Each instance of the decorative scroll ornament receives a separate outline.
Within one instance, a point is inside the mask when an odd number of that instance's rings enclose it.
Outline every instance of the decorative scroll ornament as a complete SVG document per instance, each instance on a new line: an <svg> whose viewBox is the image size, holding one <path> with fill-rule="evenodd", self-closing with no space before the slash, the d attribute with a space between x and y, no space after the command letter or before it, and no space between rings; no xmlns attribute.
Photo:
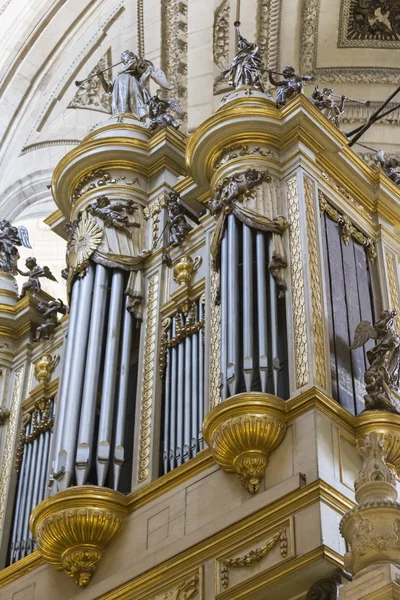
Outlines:
<svg viewBox="0 0 400 600"><path fill-rule="evenodd" d="M235 26L237 27L238 39L238 50L229 69L222 74L227 77L229 86L237 89L243 86L248 86L256 88L264 93L264 83L262 77L262 63L257 44L248 42L241 34L239 30L240 22L236 21Z"/></svg>
<svg viewBox="0 0 400 600"><path fill-rule="evenodd" d="M55 329L60 323L58 320L57 313L67 314L67 308L61 299L60 299L47 302L45 301L37 303L36 311L45 319L45 323L36 328L36 335L33 341L37 342L42 339L49 340Z"/></svg>
<svg viewBox="0 0 400 600"><path fill-rule="evenodd" d="M158 594L149 600L191 600L195 598L199 591L199 579L198 575L194 575L194 576L181 582L176 586L159 595Z"/></svg>
<svg viewBox="0 0 400 600"><path fill-rule="evenodd" d="M19 258L19 253L16 247L22 245L28 248L31 248L27 229L23 226L15 227L11 225L9 221L5 220L0 220L0 271L16 275L18 271L17 266L17 261Z"/></svg>
<svg viewBox="0 0 400 600"><path fill-rule="evenodd" d="M255 494L258 490L268 464L269 457L272 452L281 442L286 432L285 402L269 394L254 392L236 395L214 407L206 417L203 424L203 436L212 453L217 464L224 470L228 472L236 472L244 487L249 493Z"/></svg>
<svg viewBox="0 0 400 600"><path fill-rule="evenodd" d="M274 249L269 266L280 290L282 296L287 286L281 271L287 264L283 254L283 248L280 241L281 235L288 225L286 219L282 216L276 216L272 219L245 206L245 201L252 198L253 190L263 183L272 181L268 171L260 171L250 168L243 172L236 173L224 178L215 190L213 198L208 203L209 210L217 219L216 226L211 246L214 268L218 268L220 247L225 227L225 221L228 214L233 213L240 221L253 228L262 231L277 234L274 238Z"/></svg>
<svg viewBox="0 0 400 600"><path fill-rule="evenodd" d="M139 177L135 177L129 181L126 176L113 175L109 172L101 168L89 172L80 179L72 194L72 205L74 205L78 199L86 193L94 189L101 188L105 186L116 185L133 186L136 184L140 185L140 181Z"/></svg>
<svg viewBox="0 0 400 600"><path fill-rule="evenodd" d="M131 236L131 228L140 227L139 223L130 222L127 215L132 215L139 208L131 199L120 202L111 203L107 196L100 196L86 207L86 211L93 216L97 217L104 222L105 227L118 229L128 236Z"/></svg>
<svg viewBox="0 0 400 600"><path fill-rule="evenodd" d="M43 501L33 511L30 520L30 528L37 541L38 549L44 560L57 570L62 570L73 579L75 583L81 587L86 587L94 574L107 546L118 533L126 517L127 511L126 497L122 494L106 488L91 486L79 486L66 489Z"/></svg>
<svg viewBox="0 0 400 600"><path fill-rule="evenodd" d="M285 542L280 552L286 555L287 541L286 528L283 528L276 533L270 541L260 548L253 550L241 557L224 559L221 564L221 585L225 590L229 584L229 569L248 568L261 561L277 544L280 540Z"/></svg>
<svg viewBox="0 0 400 600"><path fill-rule="evenodd" d="M94 218L85 211L83 211L80 216L80 220L71 223L69 230L70 235L67 248L67 254L66 258L69 271L69 282L76 274L83 275L89 263L90 258L101 243L103 238L103 231Z"/></svg>
<svg viewBox="0 0 400 600"><path fill-rule="evenodd" d="M340 225L341 229L342 238L346 246L352 236L357 242L365 247L372 263L374 263L377 255L375 249L373 240L362 233L355 227L347 216L340 213L334 208L331 206L323 192L319 191L319 204L321 213L326 213L329 217Z"/></svg>
<svg viewBox="0 0 400 600"><path fill-rule="evenodd" d="M51 375L54 370L58 365L60 360L60 356L56 353L53 357L51 354L43 354L39 359L34 366L34 371L35 377L37 381L45 386L50 382Z"/></svg>
<svg viewBox="0 0 400 600"><path fill-rule="evenodd" d="M111 112L111 105L110 96L103 90L99 80L95 75L98 71L108 69L111 67L111 51L108 50L89 74L90 79L81 84L67 108L88 109L110 114Z"/></svg>
<svg viewBox="0 0 400 600"><path fill-rule="evenodd" d="M353 344L349 347L353 350L364 345L371 339L376 341L375 347L366 352L370 367L365 371L364 379L367 393L365 396L366 410L388 410L392 412L400 413L400 336L395 332L393 324L397 312L390 310L386 310L381 313L379 321L372 326L369 321L361 321L355 331Z"/></svg>
<svg viewBox="0 0 400 600"><path fill-rule="evenodd" d="M26 258L25 264L28 269L28 272L24 272L17 268L18 273L23 276L28 277L28 281L23 284L21 292L19 299L23 298L29 290L37 291L41 289L40 277L44 277L52 281L58 282L57 280L47 266L41 267L38 265L36 259L32 257Z"/></svg>
<svg viewBox="0 0 400 600"><path fill-rule="evenodd" d="M226 148L219 154L214 163L213 168L215 172L219 167L223 165L229 161L239 157L255 155L265 157L277 158L272 150L265 150L259 146L251 146L247 144L232 144Z"/></svg>
<svg viewBox="0 0 400 600"><path fill-rule="evenodd" d="M169 243L173 246L177 246L181 244L188 234L193 228L187 221L185 216L184 216L179 194L173 191L170 191L167 196L167 208L169 223Z"/></svg>
<svg viewBox="0 0 400 600"><path fill-rule="evenodd" d="M343 582L343 578L352 581L352 576L341 568L335 570L332 576L324 578L314 583L309 589L307 593L306 600L338 600L338 591L339 587Z"/></svg>
<svg viewBox="0 0 400 600"><path fill-rule="evenodd" d="M228 66L229 54L229 29L230 7L230 0L223 0L214 12L213 41L213 54L214 62L221 70L225 70Z"/></svg>

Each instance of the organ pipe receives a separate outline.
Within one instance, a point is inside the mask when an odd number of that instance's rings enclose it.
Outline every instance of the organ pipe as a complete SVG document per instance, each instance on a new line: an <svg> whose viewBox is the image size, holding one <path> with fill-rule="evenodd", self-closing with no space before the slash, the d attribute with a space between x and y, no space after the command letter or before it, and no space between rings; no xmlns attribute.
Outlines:
<svg viewBox="0 0 400 600"><path fill-rule="evenodd" d="M258 318L258 328L259 350L258 361L259 359L259 372L262 392L267 392L268 368L268 335L267 312L266 272L267 262L264 233L257 231L256 234L257 273L257 296Z"/></svg>
<svg viewBox="0 0 400 600"><path fill-rule="evenodd" d="M243 296L243 368L246 391L251 391L253 376L253 254L252 229L243 223L243 286L242 290Z"/></svg>
<svg viewBox="0 0 400 600"><path fill-rule="evenodd" d="M228 217L228 253L229 257L228 264L228 318L227 329L228 333L227 362L227 381L230 395L234 395L237 393L238 383L239 345L239 299L237 286L238 280L239 257L238 238L238 230L236 218L232 213Z"/></svg>

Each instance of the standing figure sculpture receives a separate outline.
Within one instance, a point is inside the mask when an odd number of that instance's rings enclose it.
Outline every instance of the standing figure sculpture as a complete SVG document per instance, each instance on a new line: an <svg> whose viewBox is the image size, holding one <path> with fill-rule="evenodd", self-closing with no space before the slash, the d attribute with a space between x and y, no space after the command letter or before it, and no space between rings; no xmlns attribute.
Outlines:
<svg viewBox="0 0 400 600"><path fill-rule="evenodd" d="M259 53L257 44L248 42L240 33L239 28L241 22L237 21L234 23L238 33L238 50L229 69L223 72L223 75L228 77L228 84L236 89L242 86L249 86L257 88L264 93L264 83L262 77L262 66L261 57Z"/></svg>
<svg viewBox="0 0 400 600"><path fill-rule="evenodd" d="M36 308L37 312L45 319L45 323L36 327L36 335L34 339L35 342L39 341L42 339L49 340L55 329L59 324L57 313L63 314L63 315L67 314L67 307L61 299L56 300L39 302Z"/></svg>
<svg viewBox="0 0 400 600"><path fill-rule="evenodd" d="M370 367L365 371L364 379L366 386L365 405L368 410L384 409L393 412L400 413L399 389L400 383L400 337L394 329L394 319L397 312L390 310L386 310L381 313L379 321L373 325L368 321L361 321L355 330L354 341L350 348L355 349L361 347L371 339L376 341L375 347L367 351L367 357Z"/></svg>
<svg viewBox="0 0 400 600"><path fill-rule="evenodd" d="M167 208L169 224L169 243L173 246L178 246L192 229L192 226L187 221L183 213L179 195L173 191L169 191L167 198Z"/></svg>
<svg viewBox="0 0 400 600"><path fill-rule="evenodd" d="M52 281L57 282L57 279L53 275L49 268L45 265L43 268L38 265L36 259L30 256L25 262L28 272L24 272L19 269L17 269L20 275L28 277L28 281L23 284L19 298L22 299L30 289L37 291L41 289L40 278L45 277Z"/></svg>
<svg viewBox="0 0 400 600"><path fill-rule="evenodd" d="M152 131L156 129L171 126L178 130L181 125L172 115L168 114L168 110L172 110L178 118L182 118L184 114L177 99L172 99L166 100L159 97L160 90L157 90L157 93L149 99L148 104L150 122L149 129Z"/></svg>
<svg viewBox="0 0 400 600"><path fill-rule="evenodd" d="M282 73L276 73L284 76L284 79L279 81L275 80L272 76L274 72L270 70L268 72L270 83L276 87L278 86L276 102L277 107L281 107L285 105L289 99L303 92L303 82L314 80L312 76L308 76L296 75L294 68L290 66L285 66Z"/></svg>
<svg viewBox="0 0 400 600"><path fill-rule="evenodd" d="M124 66L119 72L114 81L108 81L102 72L98 72L97 76L102 84L106 92L112 94L112 114L125 113L135 114L141 121L148 116L148 102L150 98L150 94L148 89L149 79L153 79L160 86L165 89L171 89L162 70L156 68L152 62L139 57L130 51L126 50L121 55L121 60Z"/></svg>
<svg viewBox="0 0 400 600"><path fill-rule="evenodd" d="M9 221L3 219L0 223L0 272L2 271L13 275L17 275L17 261L19 258L19 253L17 247L22 245L28 248L31 248L27 229L23 226L15 227L11 225Z"/></svg>
<svg viewBox="0 0 400 600"><path fill-rule="evenodd" d="M339 118L344 112L345 103L348 99L346 96L342 95L338 101L334 100L333 95L333 90L328 88L320 89L317 85L313 92L311 102L339 129Z"/></svg>
<svg viewBox="0 0 400 600"><path fill-rule="evenodd" d="M396 185L400 187L400 162L397 158L393 157L386 156L384 151L381 150L377 152L377 157L380 164L382 168L385 173Z"/></svg>

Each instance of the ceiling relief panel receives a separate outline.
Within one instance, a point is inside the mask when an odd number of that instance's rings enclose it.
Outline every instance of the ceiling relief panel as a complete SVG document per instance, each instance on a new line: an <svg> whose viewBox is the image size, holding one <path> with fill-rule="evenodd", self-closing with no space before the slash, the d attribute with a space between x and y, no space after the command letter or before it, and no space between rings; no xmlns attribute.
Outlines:
<svg viewBox="0 0 400 600"><path fill-rule="evenodd" d="M79 87L70 103L68 104L68 108L88 109L111 114L111 95L105 92L98 77L93 77L97 72L111 68L111 48L109 48L89 74L88 77L92 78L86 81ZM111 70L106 74L106 78L110 78Z"/></svg>
<svg viewBox="0 0 400 600"><path fill-rule="evenodd" d="M392 48L400 48L400 0L387 1L383 0L305 0L302 13L300 70L302 74L313 75L319 82L336 83L372 83L393 84L398 83L400 74L397 55L392 53ZM340 25L339 38L337 34L338 16ZM376 52L375 48L381 48L380 53Z"/></svg>
<svg viewBox="0 0 400 600"><path fill-rule="evenodd" d="M400 0L342 0L339 29L339 36L338 47L344 47L390 48L400 48Z"/></svg>

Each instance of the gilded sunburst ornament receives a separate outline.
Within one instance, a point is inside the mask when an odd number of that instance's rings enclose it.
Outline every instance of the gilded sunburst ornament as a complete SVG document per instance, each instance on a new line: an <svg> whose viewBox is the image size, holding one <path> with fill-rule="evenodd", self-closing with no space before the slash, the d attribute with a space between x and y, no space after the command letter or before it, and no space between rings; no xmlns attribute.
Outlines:
<svg viewBox="0 0 400 600"><path fill-rule="evenodd" d="M69 269L69 277L72 277L76 274L84 271L91 256L101 243L103 236L103 230L97 223L95 219L84 211L79 222L75 227L69 241L67 255L67 262Z"/></svg>

